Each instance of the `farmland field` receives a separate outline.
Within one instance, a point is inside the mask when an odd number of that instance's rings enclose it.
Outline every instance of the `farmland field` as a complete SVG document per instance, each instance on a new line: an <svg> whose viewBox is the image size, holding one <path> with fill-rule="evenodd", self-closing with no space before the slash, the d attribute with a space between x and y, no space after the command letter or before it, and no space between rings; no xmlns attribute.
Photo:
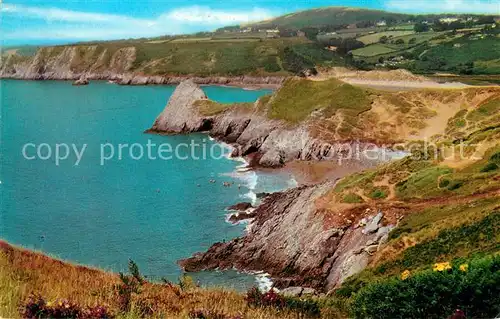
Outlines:
<svg viewBox="0 0 500 319"><path fill-rule="evenodd" d="M445 33L446 32L425 32L423 33L412 34L396 37L390 40L392 40L396 41L396 40L401 39L406 43L404 44L408 44L411 39L415 37L416 41L415 44L423 43L441 35Z"/></svg>
<svg viewBox="0 0 500 319"><path fill-rule="evenodd" d="M381 44L375 44L359 49L357 49L352 51L352 54L357 57L370 57L379 55L384 54L386 54L397 51L397 49L391 48L385 45Z"/></svg>
<svg viewBox="0 0 500 319"><path fill-rule="evenodd" d="M453 72L467 64L473 63L473 74L493 74L498 72L500 55L500 39L494 36L490 36L482 39L475 40L464 37L428 49L422 57L420 61L416 61L415 66L415 71L429 71L427 70Z"/></svg>
<svg viewBox="0 0 500 319"><path fill-rule="evenodd" d="M405 36L412 35L415 33L412 31L387 31L383 32L366 35L358 38L356 39L362 42L366 45L375 43L379 42L380 38L384 36L391 37L395 38Z"/></svg>

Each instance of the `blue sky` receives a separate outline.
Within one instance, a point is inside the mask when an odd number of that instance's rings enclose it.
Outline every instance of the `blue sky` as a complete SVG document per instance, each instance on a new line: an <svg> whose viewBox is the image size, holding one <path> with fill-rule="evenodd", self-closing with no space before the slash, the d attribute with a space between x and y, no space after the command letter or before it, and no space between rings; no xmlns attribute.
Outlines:
<svg viewBox="0 0 500 319"><path fill-rule="evenodd" d="M300 0L296 1L286 0L236 0L232 1L210 0L187 1L173 0L4 0L1 6L1 22L2 40L4 45L57 43L88 40L97 40L157 36L167 34L193 33L199 31L210 31L222 26L262 20L294 11L325 6L351 6L386 10L396 12L421 13L456 12L500 14L500 0Z"/></svg>

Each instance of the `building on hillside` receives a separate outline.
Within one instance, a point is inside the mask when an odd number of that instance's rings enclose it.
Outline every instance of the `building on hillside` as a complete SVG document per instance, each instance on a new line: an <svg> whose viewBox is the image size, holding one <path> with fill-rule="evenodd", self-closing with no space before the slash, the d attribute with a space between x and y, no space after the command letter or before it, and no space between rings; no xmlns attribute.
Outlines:
<svg viewBox="0 0 500 319"><path fill-rule="evenodd" d="M279 36L280 31L277 29L268 29L264 32L266 32L266 37L269 38L278 38Z"/></svg>
<svg viewBox="0 0 500 319"><path fill-rule="evenodd" d="M297 30L297 36L300 37L305 37L306 35L304 31L299 30L298 32Z"/></svg>
<svg viewBox="0 0 500 319"><path fill-rule="evenodd" d="M378 21L376 24L376 26L381 27L387 26L387 22L384 20L380 20L382 21Z"/></svg>
<svg viewBox="0 0 500 319"><path fill-rule="evenodd" d="M335 46L327 46L326 49L330 51L336 52L338 48Z"/></svg>
<svg viewBox="0 0 500 319"><path fill-rule="evenodd" d="M449 24L453 22L457 21L460 19L453 17L449 17L445 18L442 18L438 20L442 23L444 23Z"/></svg>

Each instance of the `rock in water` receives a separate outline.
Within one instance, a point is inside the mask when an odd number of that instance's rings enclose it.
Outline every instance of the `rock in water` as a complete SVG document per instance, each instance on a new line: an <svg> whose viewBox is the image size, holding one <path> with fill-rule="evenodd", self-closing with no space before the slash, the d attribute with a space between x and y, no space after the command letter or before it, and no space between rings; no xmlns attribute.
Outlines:
<svg viewBox="0 0 500 319"><path fill-rule="evenodd" d="M207 99L207 97L201 88L191 80L186 80L179 84L170 99L167 105L163 111L158 117L154 123L150 131L156 132L175 133L184 133L207 130L211 128L211 119L201 116L195 104L195 101L200 100Z"/></svg>
<svg viewBox="0 0 500 319"><path fill-rule="evenodd" d="M89 82L85 77L81 77L81 78L75 81L72 85L78 86L83 85L88 85L89 83Z"/></svg>
<svg viewBox="0 0 500 319"><path fill-rule="evenodd" d="M242 202L231 206L227 208L227 210L240 211L245 211L253 207L251 203L247 202Z"/></svg>

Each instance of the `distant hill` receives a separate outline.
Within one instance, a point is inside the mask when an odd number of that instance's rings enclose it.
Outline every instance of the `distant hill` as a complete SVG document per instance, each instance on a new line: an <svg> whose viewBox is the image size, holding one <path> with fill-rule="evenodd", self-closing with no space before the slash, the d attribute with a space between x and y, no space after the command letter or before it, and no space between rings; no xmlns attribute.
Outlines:
<svg viewBox="0 0 500 319"><path fill-rule="evenodd" d="M251 24L248 26L260 28L273 27L291 28L300 29L306 27L315 27L327 25L343 25L354 24L366 21L395 21L408 20L411 16L407 14L394 13L378 10L372 10L359 8L345 7L325 7L321 8L297 12L288 14L272 19Z"/></svg>
<svg viewBox="0 0 500 319"><path fill-rule="evenodd" d="M348 7L324 7L291 13L271 19L245 25L245 27L260 28L301 29L312 27L338 26L355 25L362 27L372 26L380 23L384 26L388 26L402 23L410 21L415 22L427 21L431 22L439 19L453 17L467 19L467 18L480 19L486 17L485 15L471 14L452 14L448 13L436 14L425 14L415 15L360 8ZM500 15L494 15L494 19L499 19Z"/></svg>

